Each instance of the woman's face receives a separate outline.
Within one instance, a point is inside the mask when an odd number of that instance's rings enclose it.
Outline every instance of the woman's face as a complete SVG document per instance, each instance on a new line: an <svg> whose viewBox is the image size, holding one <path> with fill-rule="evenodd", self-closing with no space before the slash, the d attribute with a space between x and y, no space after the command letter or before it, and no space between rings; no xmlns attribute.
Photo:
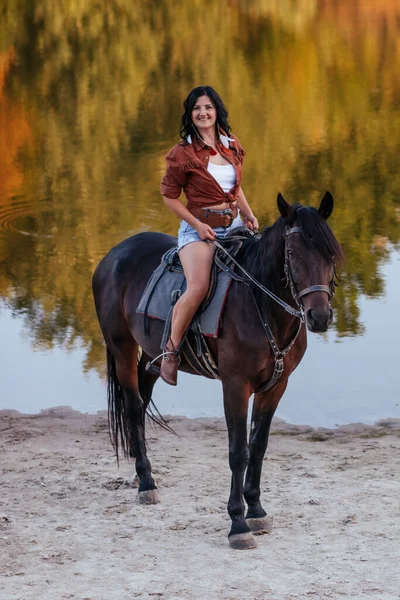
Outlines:
<svg viewBox="0 0 400 600"><path fill-rule="evenodd" d="M205 95L198 98L192 111L192 120L197 129L201 132L211 131L215 126L217 118L217 112L210 98L206 95Z"/></svg>

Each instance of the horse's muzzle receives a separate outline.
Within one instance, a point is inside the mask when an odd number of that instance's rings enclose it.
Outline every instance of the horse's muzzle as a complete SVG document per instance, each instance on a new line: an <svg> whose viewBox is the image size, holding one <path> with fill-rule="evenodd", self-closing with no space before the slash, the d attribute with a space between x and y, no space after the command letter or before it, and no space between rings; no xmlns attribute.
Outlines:
<svg viewBox="0 0 400 600"><path fill-rule="evenodd" d="M326 331L330 325L332 321L333 315L333 310L329 307L328 309L318 308L311 308L307 310L305 314L306 318L306 322L308 330L315 333L321 333Z"/></svg>

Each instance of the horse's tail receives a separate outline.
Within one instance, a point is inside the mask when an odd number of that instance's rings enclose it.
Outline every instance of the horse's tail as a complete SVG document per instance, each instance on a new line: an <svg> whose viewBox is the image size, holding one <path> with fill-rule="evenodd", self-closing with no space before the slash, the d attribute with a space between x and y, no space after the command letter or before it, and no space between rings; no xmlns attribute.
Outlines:
<svg viewBox="0 0 400 600"><path fill-rule="evenodd" d="M111 351L107 347L107 389L108 411L108 425L111 442L115 451L118 463L119 463L119 449L121 448L125 457L130 457L130 434L126 410L126 405L124 399L122 388L119 381L116 370L116 363Z"/></svg>
<svg viewBox="0 0 400 600"><path fill-rule="evenodd" d="M138 411L132 411L132 407L127 406L124 397L122 387L117 376L116 363L114 357L107 346L107 388L108 410L108 425L111 442L116 454L118 463L120 449L126 458L131 458L134 456L133 451L133 443L135 440L135 427L137 418L144 419L146 413L153 423L174 434L176 433L168 424L159 412L150 396L145 395L146 404L145 402L146 409L145 414L143 409L140 417ZM142 407L143 407L143 401L139 394L138 400Z"/></svg>

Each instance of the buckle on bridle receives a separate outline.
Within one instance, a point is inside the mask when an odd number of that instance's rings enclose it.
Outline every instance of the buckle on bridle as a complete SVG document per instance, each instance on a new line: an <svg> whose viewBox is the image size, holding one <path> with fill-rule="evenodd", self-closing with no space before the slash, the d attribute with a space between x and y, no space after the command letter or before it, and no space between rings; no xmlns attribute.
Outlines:
<svg viewBox="0 0 400 600"><path fill-rule="evenodd" d="M303 304L300 302L299 304L300 320L304 325L305 323L305 312Z"/></svg>

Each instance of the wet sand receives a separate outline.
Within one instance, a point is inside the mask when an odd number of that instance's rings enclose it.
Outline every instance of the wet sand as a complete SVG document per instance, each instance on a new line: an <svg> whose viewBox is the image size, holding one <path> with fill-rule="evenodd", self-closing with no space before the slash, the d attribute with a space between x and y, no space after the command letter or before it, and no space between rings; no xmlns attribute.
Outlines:
<svg viewBox="0 0 400 600"><path fill-rule="evenodd" d="M9 600L55 600L67 598L83 600L135 599L190 600L280 600L304 598L362 598L399 599L400 420L384 420L373 426L351 425L332 430L291 425L275 419L262 478L262 501L273 520L272 533L257 537L257 549L236 552L228 547L229 518L225 509L230 487L226 429L224 420L173 418L168 419L177 436L150 426L148 436L149 455L163 502L154 506L140 505L132 481L135 466L123 461L118 469L108 437L106 415L85 415L64 407L29 416L11 411L0 411L1 474L0 519L0 597Z"/></svg>

